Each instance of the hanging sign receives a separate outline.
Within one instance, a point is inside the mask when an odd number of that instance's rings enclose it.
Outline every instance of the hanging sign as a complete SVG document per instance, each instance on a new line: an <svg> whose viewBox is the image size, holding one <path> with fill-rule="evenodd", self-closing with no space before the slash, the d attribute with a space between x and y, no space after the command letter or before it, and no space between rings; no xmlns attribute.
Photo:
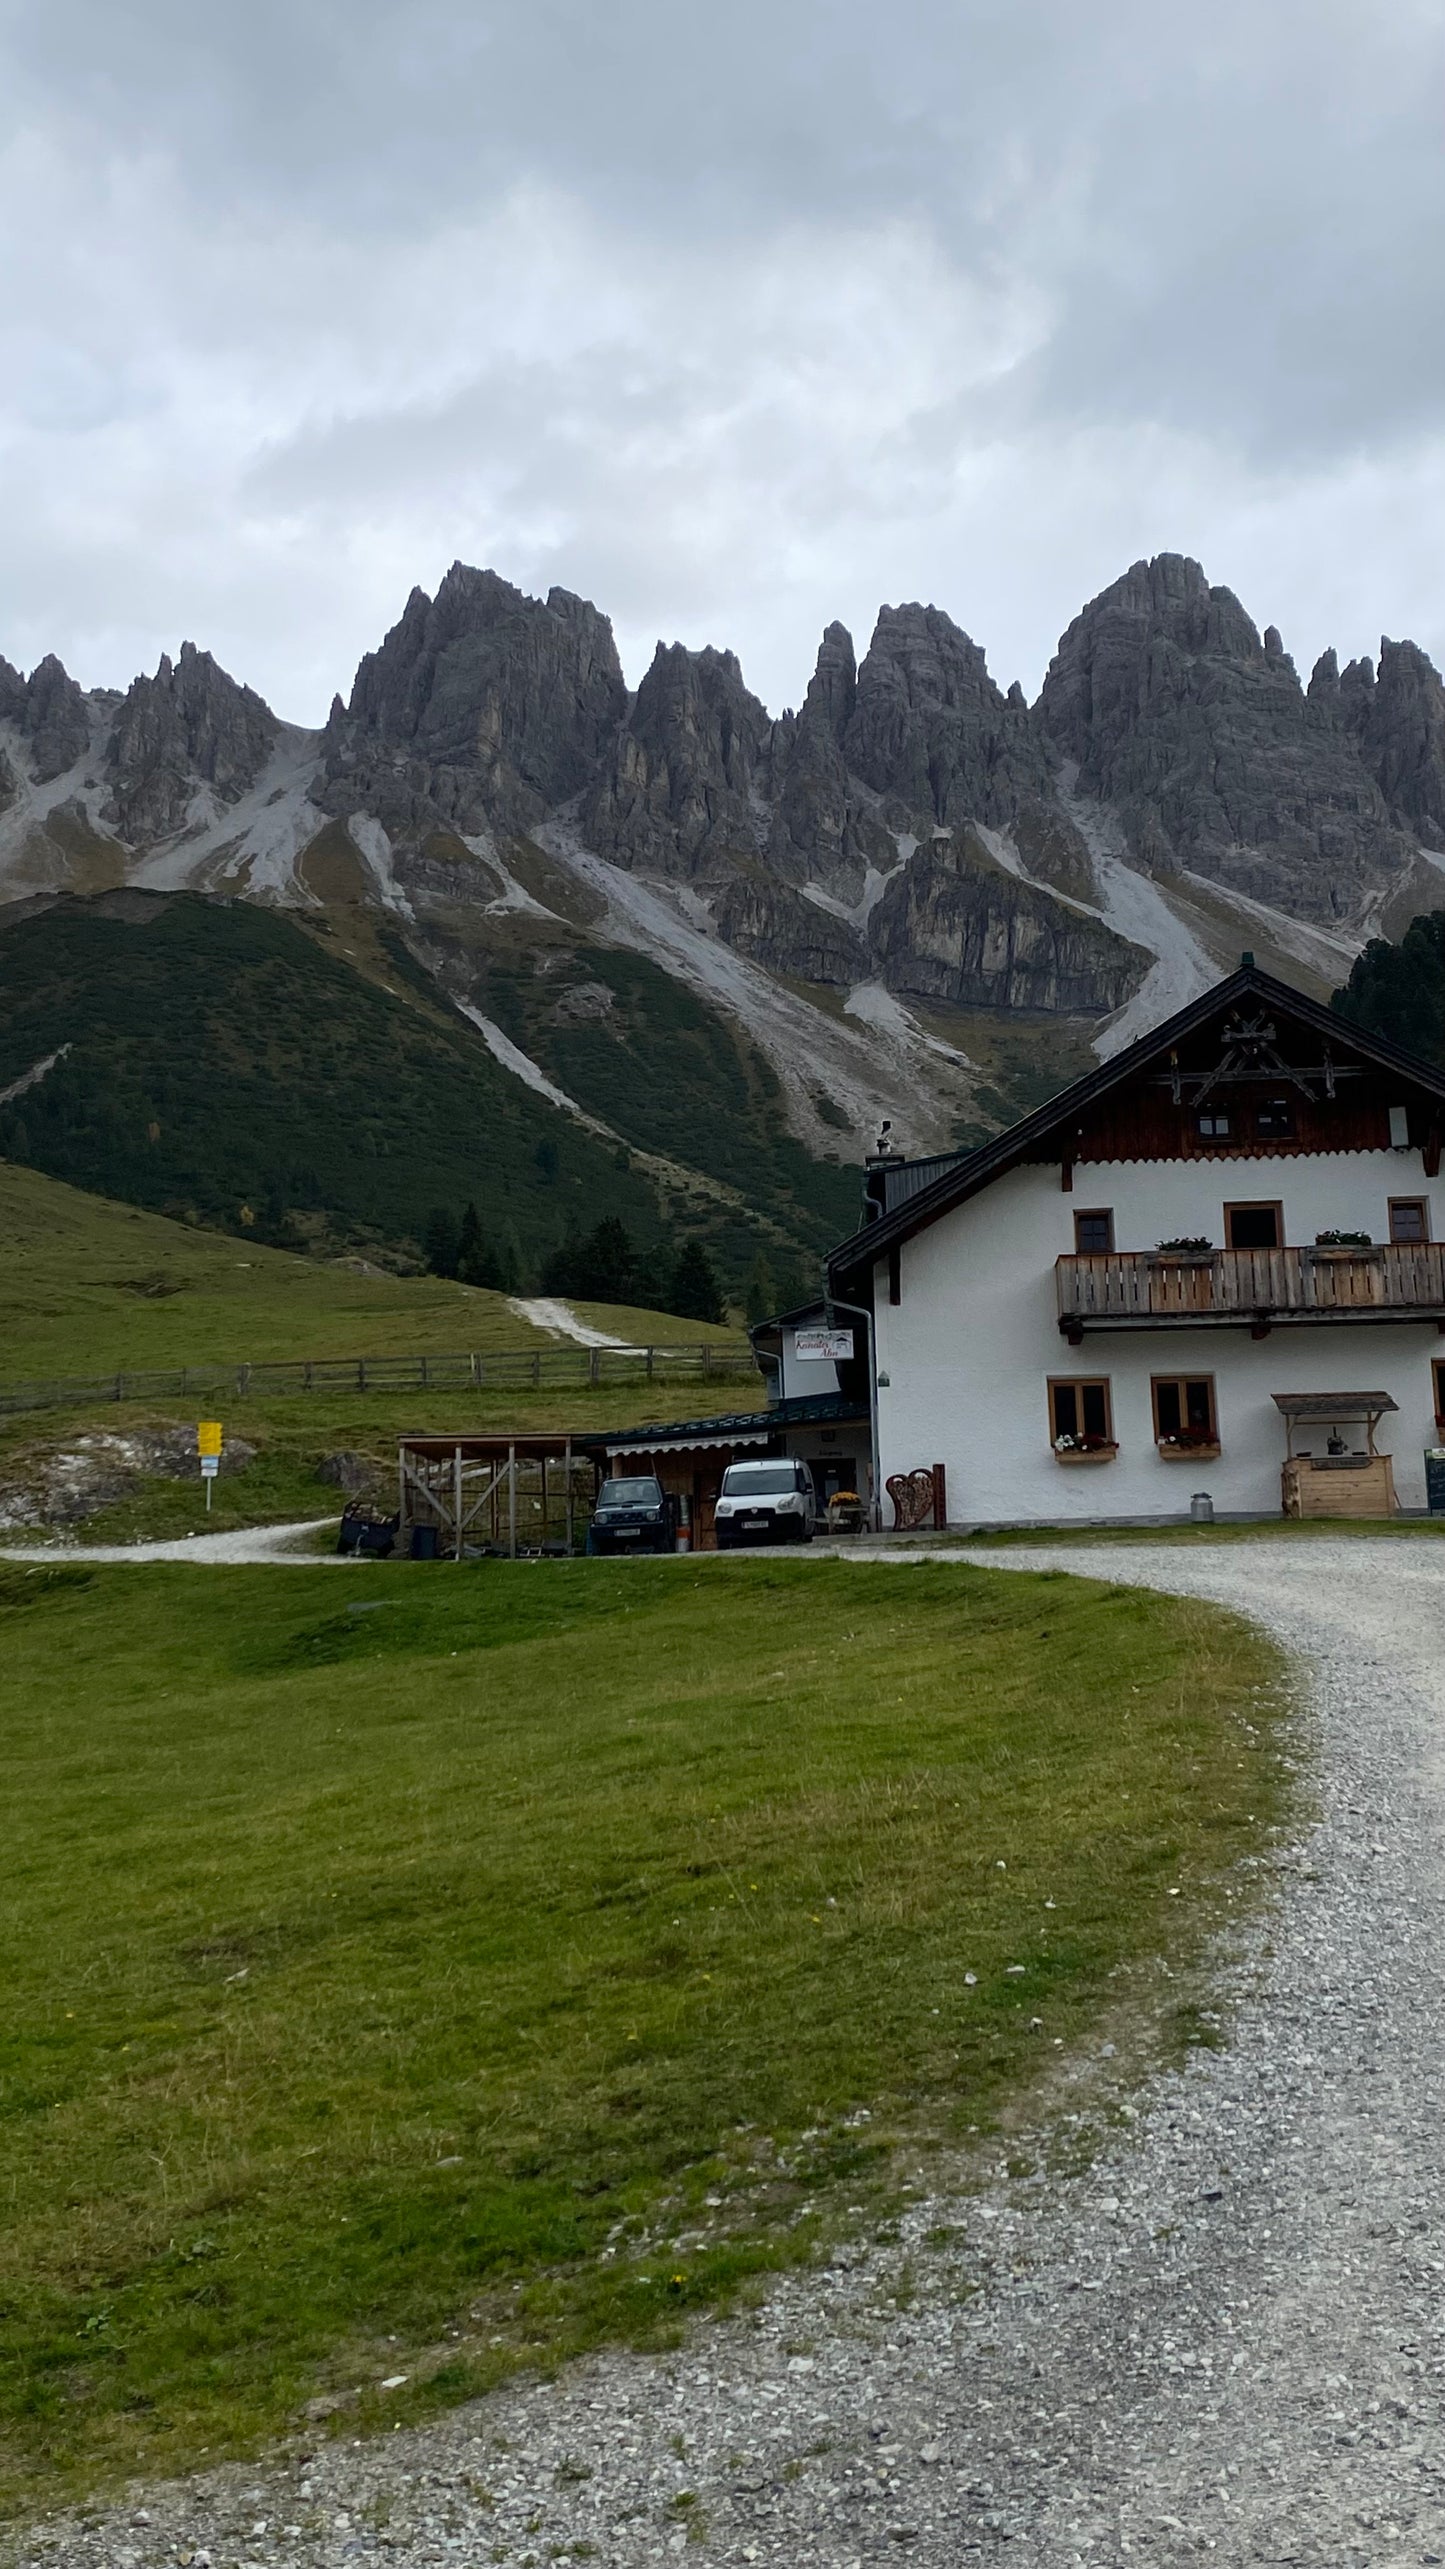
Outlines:
<svg viewBox="0 0 1445 2569"><path fill-rule="evenodd" d="M853 1359L854 1337L851 1328L835 1329L816 1327L796 1330L794 1341L794 1352L798 1358L808 1360L847 1361Z"/></svg>

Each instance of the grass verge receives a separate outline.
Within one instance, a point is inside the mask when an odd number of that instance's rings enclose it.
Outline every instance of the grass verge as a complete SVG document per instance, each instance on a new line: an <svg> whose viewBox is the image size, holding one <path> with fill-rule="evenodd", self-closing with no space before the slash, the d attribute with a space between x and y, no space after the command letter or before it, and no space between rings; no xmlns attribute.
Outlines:
<svg viewBox="0 0 1445 2569"><path fill-rule="evenodd" d="M0 1707L7 1753L9 1859L0 1888L0 2200L0 2487L11 2514L138 2470L163 2471L252 2446L322 2403L352 2433L607 2340L655 2344L810 2243L886 2176L894 2143L939 2144L996 2122L1117 2003L1121 1975L1202 1954L1236 1864L1280 1810L1273 1654L1248 1626L1198 1604L1071 1579L919 1564L906 1580L846 1563L585 1563L388 1574L357 1590L330 1571L0 1568Z"/></svg>

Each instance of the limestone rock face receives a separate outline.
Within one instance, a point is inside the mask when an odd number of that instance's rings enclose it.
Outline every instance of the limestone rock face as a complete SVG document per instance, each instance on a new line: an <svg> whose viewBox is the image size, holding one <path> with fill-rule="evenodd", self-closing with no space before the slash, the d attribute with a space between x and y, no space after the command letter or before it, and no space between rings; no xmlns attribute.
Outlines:
<svg viewBox="0 0 1445 2569"><path fill-rule="evenodd" d="M875 967L864 931L788 884L760 869L734 876L718 898L713 916L719 933L731 947L773 970L824 984L845 987L869 978Z"/></svg>
<svg viewBox="0 0 1445 2569"><path fill-rule="evenodd" d="M6 663L0 663L0 714L16 723L26 739L35 778L42 783L51 782L77 763L88 746L90 734L84 693L54 655L46 655L26 681Z"/></svg>
<svg viewBox="0 0 1445 2569"><path fill-rule="evenodd" d="M903 815L951 828L968 820L1008 825L1028 795L1050 793L1052 780L1047 750L1020 693L1006 698L989 675L983 652L941 610L912 604L881 610L858 680L854 706L841 738L850 769Z"/></svg>
<svg viewBox="0 0 1445 2569"><path fill-rule="evenodd" d="M186 642L175 665L163 655L154 678L137 677L117 710L104 755L109 790L101 817L131 842L144 845L170 836L184 827L199 785L210 786L218 803L233 804L253 785L274 748L279 726L267 706L253 690L237 683L205 652Z"/></svg>
<svg viewBox="0 0 1445 2569"><path fill-rule="evenodd" d="M737 858L755 855L767 840L770 817L760 784L769 766L773 727L765 708L748 690L733 652L660 644L609 759L584 808L585 833L599 852L628 867L686 879L727 870Z"/></svg>
<svg viewBox="0 0 1445 2569"><path fill-rule="evenodd" d="M1367 658L1351 664L1338 683L1335 699L1341 718L1354 735L1362 760L1377 783L1394 816L1436 850L1445 849L1445 686L1427 655L1413 643L1382 639L1377 672Z"/></svg>
<svg viewBox="0 0 1445 2569"><path fill-rule="evenodd" d="M323 743L325 775L318 799L335 813L371 810L391 829L442 820L459 829L525 828L590 784L610 747L628 700L609 620L587 602L555 586L544 601L526 596L496 575L456 563L432 599L415 589L400 621L359 666L348 707L335 706Z"/></svg>
<svg viewBox="0 0 1445 2569"><path fill-rule="evenodd" d="M892 988L906 995L958 1006L1095 1014L1117 1009L1140 984L1148 959L1101 922L1064 910L1039 891L998 868L971 830L927 841L883 894L870 922L871 942L882 974Z"/></svg>
<svg viewBox="0 0 1445 2569"><path fill-rule="evenodd" d="M1306 919L1353 919L1402 871L1407 850L1383 796L1332 700L1331 672L1318 667L1307 697L1273 629L1264 640L1230 590L1210 586L1197 562L1166 554L1138 564L1086 608L1063 635L1037 709L1052 743L1077 766L1079 788L1116 804L1134 856L1150 871L1190 869Z"/></svg>

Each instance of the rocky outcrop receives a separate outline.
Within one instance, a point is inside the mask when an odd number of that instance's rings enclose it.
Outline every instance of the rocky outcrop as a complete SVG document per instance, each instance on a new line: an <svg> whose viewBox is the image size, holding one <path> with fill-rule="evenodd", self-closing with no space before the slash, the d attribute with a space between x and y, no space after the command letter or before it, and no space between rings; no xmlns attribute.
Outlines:
<svg viewBox="0 0 1445 2569"><path fill-rule="evenodd" d="M714 919L719 933L731 947L774 971L826 985L846 988L868 977L874 968L866 938L854 924L759 867L733 876L715 902Z"/></svg>
<svg viewBox="0 0 1445 2569"><path fill-rule="evenodd" d="M146 845L173 835L186 825L199 786L208 786L219 803L233 804L253 785L274 748L279 725L256 692L236 682L206 653L185 642L176 665L163 655L154 678L137 677L117 711L104 754L108 792L101 818L131 842Z"/></svg>
<svg viewBox="0 0 1445 2569"><path fill-rule="evenodd" d="M1404 864L1406 849L1385 800L1328 696L1328 675L1306 696L1274 629L1263 639L1232 592L1209 584L1197 562L1166 554L1139 564L1089 605L1067 630L1047 674L1038 710L1052 743L1077 766L1079 788L1115 803L1134 856L1150 871L1191 869L1306 919L1354 919Z"/></svg>
<svg viewBox="0 0 1445 2569"><path fill-rule="evenodd" d="M994 865L983 845L966 831L927 842L883 894L869 924L873 949L888 985L902 994L958 1006L1098 1015L1118 1008L1141 983L1150 959L1099 921L1073 913Z"/></svg>
<svg viewBox="0 0 1445 2569"><path fill-rule="evenodd" d="M7 662L0 659L0 718L15 724L27 743L30 767L37 782L50 783L80 761L89 744L90 730L85 695L54 655L46 655L27 680Z"/></svg>
<svg viewBox="0 0 1445 2569"><path fill-rule="evenodd" d="M970 820L1007 825L1028 795L1047 796L1053 783L1046 748L1019 690L1005 698L989 675L984 654L942 610L911 604L882 610L858 678L855 702L841 737L848 768L888 802L899 819L952 827Z"/></svg>
<svg viewBox="0 0 1445 2569"><path fill-rule="evenodd" d="M366 809L393 831L444 822L465 831L525 828L591 784L610 749L628 700L609 620L586 601L555 587L544 601L526 596L493 573L456 563L432 598L414 589L401 620L359 667L347 707L336 701L323 741L324 779L317 792L324 807L342 816Z"/></svg>
<svg viewBox="0 0 1445 2569"><path fill-rule="evenodd" d="M1335 717L1353 737L1361 759L1377 784L1395 819L1437 850L1445 849L1445 686L1429 658L1415 643L1381 639L1378 671L1368 657L1352 662L1341 674L1333 651L1320 656L1310 683L1310 700Z"/></svg>
<svg viewBox="0 0 1445 2569"><path fill-rule="evenodd" d="M746 687L733 652L659 644L605 768L584 806L584 826L590 845L625 866L688 879L724 871L740 858L752 858L767 841L771 817L759 781L769 768L773 726L766 710Z"/></svg>

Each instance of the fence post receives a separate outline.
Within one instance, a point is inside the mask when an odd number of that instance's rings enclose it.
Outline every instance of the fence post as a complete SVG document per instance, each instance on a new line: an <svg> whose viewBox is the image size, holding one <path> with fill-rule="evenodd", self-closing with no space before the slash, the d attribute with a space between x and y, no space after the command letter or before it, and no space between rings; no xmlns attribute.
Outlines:
<svg viewBox="0 0 1445 2569"><path fill-rule="evenodd" d="M710 1376L712 1371L712 1347L711 1342L706 1342L702 1349L702 1370L705 1377Z"/></svg>
<svg viewBox="0 0 1445 2569"><path fill-rule="evenodd" d="M588 1382L594 1386L600 1383L600 1365L601 1349L595 1347L588 1351Z"/></svg>
<svg viewBox="0 0 1445 2569"><path fill-rule="evenodd" d="M650 1382L654 1375L654 1348L649 1344L645 1351L645 1367L646 1379Z"/></svg>
<svg viewBox="0 0 1445 2569"><path fill-rule="evenodd" d="M358 1389L363 1392L367 1389L366 1368L365 1359L358 1359Z"/></svg>
<svg viewBox="0 0 1445 2569"><path fill-rule="evenodd" d="M533 1351L532 1362L532 1381L534 1387L540 1387L541 1381L541 1351L538 1349Z"/></svg>

